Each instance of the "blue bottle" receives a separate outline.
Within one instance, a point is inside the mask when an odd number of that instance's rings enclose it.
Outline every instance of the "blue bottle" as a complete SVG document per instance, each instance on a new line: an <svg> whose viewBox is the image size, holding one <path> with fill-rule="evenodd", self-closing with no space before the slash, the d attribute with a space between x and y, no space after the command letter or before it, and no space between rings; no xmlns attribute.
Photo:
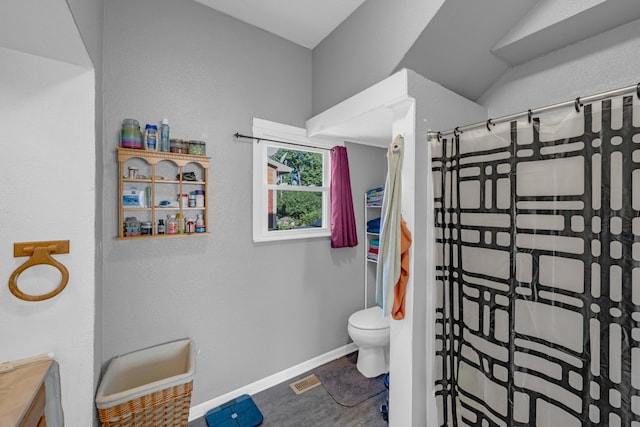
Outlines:
<svg viewBox="0 0 640 427"><path fill-rule="evenodd" d="M165 117L162 121L160 128L160 151L165 152L170 152L170 131L168 121Z"/></svg>
<svg viewBox="0 0 640 427"><path fill-rule="evenodd" d="M157 126L153 125L147 124L145 130L144 136L145 144L145 149L154 151L157 150L158 134Z"/></svg>

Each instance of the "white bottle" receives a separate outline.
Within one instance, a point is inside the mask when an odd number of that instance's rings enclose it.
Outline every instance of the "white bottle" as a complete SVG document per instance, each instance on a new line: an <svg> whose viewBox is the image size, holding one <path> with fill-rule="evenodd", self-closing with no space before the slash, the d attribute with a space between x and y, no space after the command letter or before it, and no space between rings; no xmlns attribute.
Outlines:
<svg viewBox="0 0 640 427"><path fill-rule="evenodd" d="M195 225L195 229L196 233L206 232L205 224L204 223L203 214L197 214L196 224Z"/></svg>

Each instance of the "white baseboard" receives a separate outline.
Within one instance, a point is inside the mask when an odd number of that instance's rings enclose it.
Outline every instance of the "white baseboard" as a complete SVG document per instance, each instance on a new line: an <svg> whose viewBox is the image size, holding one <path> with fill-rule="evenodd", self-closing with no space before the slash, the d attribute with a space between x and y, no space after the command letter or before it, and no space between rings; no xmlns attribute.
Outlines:
<svg viewBox="0 0 640 427"><path fill-rule="evenodd" d="M304 373L324 364L356 351L357 348L355 344L351 343L284 370L232 391L190 408L189 422L204 416L206 412L239 396L245 394L252 395Z"/></svg>

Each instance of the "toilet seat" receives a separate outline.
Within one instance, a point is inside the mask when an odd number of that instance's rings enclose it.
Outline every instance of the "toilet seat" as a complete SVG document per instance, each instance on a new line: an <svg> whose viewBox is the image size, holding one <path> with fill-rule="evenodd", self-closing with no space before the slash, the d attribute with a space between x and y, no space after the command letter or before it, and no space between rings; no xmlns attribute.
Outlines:
<svg viewBox="0 0 640 427"><path fill-rule="evenodd" d="M348 324L352 327L363 330L375 330L390 329L390 318L383 316L382 310L379 306L376 306L361 310L351 315L348 320Z"/></svg>

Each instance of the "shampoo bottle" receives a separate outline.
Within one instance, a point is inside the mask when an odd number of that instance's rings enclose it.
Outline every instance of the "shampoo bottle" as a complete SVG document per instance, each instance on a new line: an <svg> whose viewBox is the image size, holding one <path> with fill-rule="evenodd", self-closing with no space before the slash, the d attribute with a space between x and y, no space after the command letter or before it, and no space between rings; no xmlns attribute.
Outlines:
<svg viewBox="0 0 640 427"><path fill-rule="evenodd" d="M158 137L158 133L157 126L153 125L147 124L145 130L144 137L145 145L145 149L154 151L157 150Z"/></svg>

